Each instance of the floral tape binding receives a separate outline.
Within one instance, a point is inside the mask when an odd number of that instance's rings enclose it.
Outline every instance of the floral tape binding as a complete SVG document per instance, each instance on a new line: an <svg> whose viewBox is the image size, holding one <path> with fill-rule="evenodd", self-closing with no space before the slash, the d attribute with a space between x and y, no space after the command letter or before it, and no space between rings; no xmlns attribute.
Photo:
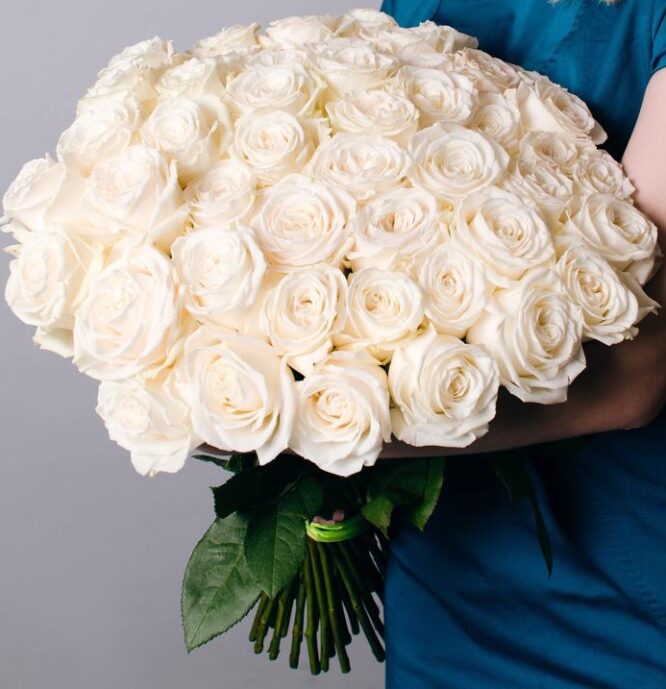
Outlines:
<svg viewBox="0 0 666 689"><path fill-rule="evenodd" d="M362 515L359 514L334 524L306 522L306 532L309 538L315 541L325 543L341 542L353 539L365 532L370 524L366 520Z"/></svg>

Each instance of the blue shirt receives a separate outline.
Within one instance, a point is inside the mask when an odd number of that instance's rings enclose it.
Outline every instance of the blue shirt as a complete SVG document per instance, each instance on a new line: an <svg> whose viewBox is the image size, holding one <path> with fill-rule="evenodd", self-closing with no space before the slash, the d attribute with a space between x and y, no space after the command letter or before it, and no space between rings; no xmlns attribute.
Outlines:
<svg viewBox="0 0 666 689"><path fill-rule="evenodd" d="M451 462L441 502L424 535L405 527L395 539L386 587L387 689L509 689L618 688L663 689L666 685L666 415L644 429L598 434L572 456L533 459L533 472L554 549L554 572L549 579L536 540L532 514L527 506L512 507L482 458L461 458ZM545 0L385 0L383 8L406 27L430 19L478 37L481 50L547 75L584 99L609 135L607 150L620 159L634 126L647 84L654 72L666 66L666 0L628 0L610 7L593 0L562 0L554 5Z"/></svg>

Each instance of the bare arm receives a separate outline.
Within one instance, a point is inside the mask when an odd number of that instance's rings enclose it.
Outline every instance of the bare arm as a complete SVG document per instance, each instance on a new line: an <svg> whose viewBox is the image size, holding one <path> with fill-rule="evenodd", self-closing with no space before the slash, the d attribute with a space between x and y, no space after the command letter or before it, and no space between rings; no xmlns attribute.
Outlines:
<svg viewBox="0 0 666 689"><path fill-rule="evenodd" d="M662 309L659 315L650 315L641 324L639 338L612 347L591 343L585 345L588 367L571 386L567 403L548 406L525 404L507 394L500 395L497 418L491 423L489 433L464 450L446 450L446 454L462 454L494 451L612 430L639 427L651 422L666 400L666 315ZM636 203L659 226L661 247L666 250L666 68L652 78L645 93L642 109L623 159L626 171L636 187ZM385 447L382 457L431 456L442 452L442 448L415 448L396 442ZM648 294L666 307L666 270L661 270L647 287Z"/></svg>

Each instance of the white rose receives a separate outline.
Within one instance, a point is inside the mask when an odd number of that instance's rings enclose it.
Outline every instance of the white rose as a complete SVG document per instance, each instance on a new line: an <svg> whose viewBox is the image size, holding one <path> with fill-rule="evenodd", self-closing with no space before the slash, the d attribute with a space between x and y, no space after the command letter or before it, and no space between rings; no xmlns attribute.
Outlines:
<svg viewBox="0 0 666 689"><path fill-rule="evenodd" d="M266 464L287 449L294 421L295 401L294 380L289 368L269 344L255 337L201 328L186 340L182 362L183 371L181 387L192 408L192 421L195 432L207 443L222 450L244 452L256 451L260 464Z"/></svg>
<svg viewBox="0 0 666 689"><path fill-rule="evenodd" d="M337 31L338 35L343 37L356 38L367 40L371 40L379 30L396 27L397 23L394 18L387 14L377 10L364 8L350 11L341 16Z"/></svg>
<svg viewBox="0 0 666 689"><path fill-rule="evenodd" d="M261 112L279 110L284 110L294 115L306 115L315 110L323 87L322 82L314 76L300 63L289 65L263 66L251 67L228 80L226 93L232 105L240 115L252 112Z"/></svg>
<svg viewBox="0 0 666 689"><path fill-rule="evenodd" d="M251 306L257 298L266 268L266 263L260 250L249 231L244 229L231 230L212 227L191 232L176 240L171 249L177 281L185 288L185 306L199 321L214 325L229 326L230 312Z"/></svg>
<svg viewBox="0 0 666 689"><path fill-rule="evenodd" d="M347 284L342 270L326 265L319 265L298 270L288 275L274 288L269 292L265 301L262 316L262 327L276 351L283 356L289 365L303 375L308 375L315 364L324 359L333 348L332 338L344 327Z"/></svg>
<svg viewBox="0 0 666 689"><path fill-rule="evenodd" d="M355 351L365 350L383 365L390 361L393 351L400 346L414 337L424 316L423 296L419 287L409 276L401 272L380 270L375 268L365 268L350 275L347 305L347 317L344 332L336 338L335 343L341 349L349 349Z"/></svg>
<svg viewBox="0 0 666 689"><path fill-rule="evenodd" d="M247 25L235 25L224 28L215 35L196 41L189 52L197 58L214 58L235 51L252 49L259 45L257 33L259 26L258 22Z"/></svg>
<svg viewBox="0 0 666 689"><path fill-rule="evenodd" d="M464 48L453 56L455 69L470 78L480 92L497 92L502 93L509 89L518 87L522 81L520 73L515 66L479 50L471 48Z"/></svg>
<svg viewBox="0 0 666 689"><path fill-rule="evenodd" d="M71 331L74 325L74 316L85 294L87 286L103 266L103 253L101 248L78 237L69 237L63 232L56 230L50 232L29 235L21 246L15 248L16 258L10 263L10 273L5 292L6 301L16 316L24 322L38 327L36 340L41 347L65 356L73 356Z"/></svg>
<svg viewBox="0 0 666 689"><path fill-rule="evenodd" d="M262 44L266 47L297 48L312 43L321 43L334 37L339 18L329 15L307 15L289 17L271 22L265 30L265 37L262 37Z"/></svg>
<svg viewBox="0 0 666 689"><path fill-rule="evenodd" d="M305 171L314 177L346 190L360 202L366 202L376 195L399 187L409 168L409 158L405 151L395 142L379 135L339 133L323 143L316 151Z"/></svg>
<svg viewBox="0 0 666 689"><path fill-rule="evenodd" d="M291 269L323 263L339 266L350 243L349 222L356 210L354 198L343 190L314 181L302 175L289 175L273 186L264 190L258 201L256 212L251 222L259 244L271 265L285 269Z"/></svg>
<svg viewBox="0 0 666 689"><path fill-rule="evenodd" d="M173 281L170 261L154 248L144 246L126 252L106 267L92 284L76 314L74 329L74 362L83 373L100 380L120 380L141 373L153 376L173 362L179 341L188 326L180 293Z"/></svg>
<svg viewBox="0 0 666 689"><path fill-rule="evenodd" d="M338 38L311 47L311 60L313 67L326 83L333 94L341 96L351 91L361 91L377 88L387 83L395 73L399 63L391 56L377 51L365 41L347 38Z"/></svg>
<svg viewBox="0 0 666 689"><path fill-rule="evenodd" d="M485 93L480 95L477 101L475 109L467 125L470 128L480 132L499 143L510 153L514 155L517 153L521 134L520 114L515 99L515 91L509 90L503 94L495 93Z"/></svg>
<svg viewBox="0 0 666 689"><path fill-rule="evenodd" d="M464 246L467 251L479 257L486 267L489 279L498 286L507 287L515 280L519 280L528 270L555 263L555 251L548 226L539 212L529 203L512 194L493 187L489 187L468 197L460 204L453 227L453 238Z"/></svg>
<svg viewBox="0 0 666 689"><path fill-rule="evenodd" d="M591 141L597 145L603 143L607 137L600 125L595 121L586 104L579 98L544 76L540 76L532 86L523 83L518 88L518 102L524 127L528 130L537 131L552 131L586 141Z"/></svg>
<svg viewBox="0 0 666 689"><path fill-rule="evenodd" d="M642 285L646 283L652 275L655 268L658 251L657 241L658 237L657 227L642 213L628 202L606 194L593 194L582 200L580 208L564 226L564 232L582 237L586 242L615 268L629 273Z"/></svg>
<svg viewBox="0 0 666 689"><path fill-rule="evenodd" d="M491 292L491 286L486 277L483 265L474 255L453 242L446 242L427 254L414 272L424 296L424 311L427 319L439 333L461 338L465 336L468 329L476 320L483 310Z"/></svg>
<svg viewBox="0 0 666 689"><path fill-rule="evenodd" d="M476 89L470 80L463 75L438 69L432 69L409 66L405 66L400 69L397 76L397 82L401 88L420 110L421 116L421 126L426 127L438 122L449 122L461 124L465 124L469 119L475 106L477 95Z"/></svg>
<svg viewBox="0 0 666 689"><path fill-rule="evenodd" d="M431 21L427 21L414 28L406 28L395 26L379 30L372 37L372 42L379 50L400 56L403 50L416 45L426 47L440 54L454 53L464 48L478 46L478 39L457 31L451 27L437 24Z"/></svg>
<svg viewBox="0 0 666 689"><path fill-rule="evenodd" d="M497 143L481 134L454 124L438 123L415 134L410 146L410 153L413 163L409 176L414 185L427 189L437 196L441 196L452 201L460 201L473 192L500 181L509 166L510 158L506 151Z"/></svg>
<svg viewBox="0 0 666 689"><path fill-rule="evenodd" d="M347 132L359 134L379 134L405 147L418 128L420 114L415 105L400 91L371 90L346 93L342 100L332 101L326 104L326 110L335 132Z"/></svg>
<svg viewBox="0 0 666 689"><path fill-rule="evenodd" d="M635 189L633 185L625 175L622 166L603 150L598 149L581 156L573 170L573 176L574 188L577 195L584 196L593 193L611 194L620 198L629 199L632 195Z"/></svg>
<svg viewBox="0 0 666 689"><path fill-rule="evenodd" d="M542 132L531 132L524 137L520 145L520 159L530 164L550 166L569 176L573 174L573 171L581 156L588 153L595 148L592 144L586 145L558 133L546 131Z"/></svg>
<svg viewBox="0 0 666 689"><path fill-rule="evenodd" d="M583 338L597 340L607 345L612 345L636 336L638 330L634 325L650 312L656 312L657 304L646 295L638 284L630 275L616 272L605 260L594 251L582 244L573 244L564 251L557 266L561 278L571 300L581 308L583 320Z"/></svg>
<svg viewBox="0 0 666 689"><path fill-rule="evenodd" d="M185 199L189 203L192 221L195 227L215 226L226 224L232 224L245 216L253 204L257 181L251 170L237 160L222 160L210 168L206 174L192 182L185 190Z"/></svg>
<svg viewBox="0 0 666 689"><path fill-rule="evenodd" d="M387 376L383 369L369 357L345 352L336 352L318 366L312 373L296 384L297 392L297 412L290 447L301 456L313 462L322 470L341 476L348 476L374 464L380 453L384 442L388 442L391 436Z"/></svg>
<svg viewBox="0 0 666 689"><path fill-rule="evenodd" d="M4 233L12 235L17 242L22 243L26 242L33 233L26 225L15 220L12 220L7 217L2 217L0 220L0 231ZM13 254L8 247L7 251Z"/></svg>
<svg viewBox="0 0 666 689"><path fill-rule="evenodd" d="M223 96L225 89L223 84L220 64L214 58L191 58L165 72L155 86L157 92L163 100L182 97L196 99L206 96Z"/></svg>
<svg viewBox="0 0 666 689"><path fill-rule="evenodd" d="M179 180L184 185L206 172L223 155L231 138L232 123L230 115L227 109L218 98L210 96L194 100L186 98L178 98L158 104L142 128L141 133L144 143L163 154L168 161L177 161Z"/></svg>
<svg viewBox="0 0 666 689"><path fill-rule="evenodd" d="M79 115L71 126L61 134L57 147L58 159L84 176L88 176L98 161L112 156L136 142L138 130L142 122L140 103L134 98L129 98L122 102L112 103L93 110L86 110Z"/></svg>
<svg viewBox="0 0 666 689"><path fill-rule="evenodd" d="M285 66L288 67L297 64L307 64L309 59L307 49L305 46L302 48L267 48L247 53L243 58L243 64L244 68Z"/></svg>
<svg viewBox="0 0 666 689"><path fill-rule="evenodd" d="M430 69L439 69L449 72L455 71L453 67L453 60L450 54L437 51L432 46L419 42L406 45L397 55L399 61L403 66L407 66Z"/></svg>
<svg viewBox="0 0 666 689"><path fill-rule="evenodd" d="M499 387L499 375L496 363L484 347L469 345L453 337L438 334L432 327L395 352L389 370L389 388L394 406L391 410L392 432L400 440L414 446L466 447L487 433L490 421L494 418Z"/></svg>
<svg viewBox="0 0 666 689"><path fill-rule="evenodd" d="M142 68L153 70L160 70L170 65L174 57L174 51L172 42L164 40L157 36L151 39L145 40L131 46L126 47L122 52L112 57L108 65L111 68L117 67L138 66Z"/></svg>
<svg viewBox="0 0 666 689"><path fill-rule="evenodd" d="M443 237L438 220L438 205L434 196L425 190L410 188L400 188L377 197L365 206L354 219L351 226L354 243L348 255L353 271L368 266L388 269L408 264L418 256L429 252Z"/></svg>
<svg viewBox="0 0 666 689"><path fill-rule="evenodd" d="M123 103L127 101L139 101L142 111L149 112L157 95L155 88L159 72L142 66L138 63L127 63L108 67L102 70L98 75L97 81L88 90L77 106L77 115L89 110L96 110L114 103Z"/></svg>
<svg viewBox="0 0 666 689"><path fill-rule="evenodd" d="M84 202L91 211L93 224L98 228L100 235L126 235L139 242L148 240L166 251L174 238L184 231L188 218L188 207L184 203L181 189L178 183L176 163L169 165L157 151L143 145L133 145L115 156L99 163L87 181L84 197Z"/></svg>
<svg viewBox="0 0 666 689"><path fill-rule="evenodd" d="M183 467L189 453L200 442L193 432L190 417L190 409L181 398L174 384L174 375L171 373L164 378L148 380L138 376L122 381L105 381L100 384L96 412L103 420L111 439L130 452L132 464L139 474L152 477L160 472L175 473Z"/></svg>
<svg viewBox="0 0 666 689"><path fill-rule="evenodd" d="M324 132L323 120L312 120L300 121L288 112L278 110L259 113L250 113L239 118L236 123L233 145L229 153L250 168L262 184L275 183L289 173L299 172L310 158Z"/></svg>
<svg viewBox="0 0 666 689"><path fill-rule="evenodd" d="M484 344L491 353L499 366L501 383L513 394L523 401L547 404L565 402L569 385L585 367L585 359L582 347L582 316L578 307L572 303L555 269L531 271L512 288L496 292L486 311L467 332L467 341L471 344Z"/></svg>

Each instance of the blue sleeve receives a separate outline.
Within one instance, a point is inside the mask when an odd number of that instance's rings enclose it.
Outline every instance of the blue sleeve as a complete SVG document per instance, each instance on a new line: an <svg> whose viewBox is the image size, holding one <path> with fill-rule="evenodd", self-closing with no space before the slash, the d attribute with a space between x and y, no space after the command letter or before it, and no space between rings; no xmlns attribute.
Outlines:
<svg viewBox="0 0 666 689"><path fill-rule="evenodd" d="M652 73L666 67L666 0L655 0L652 29Z"/></svg>
<svg viewBox="0 0 666 689"><path fill-rule="evenodd" d="M400 26L407 27L413 27L418 26L421 22L433 19L438 9L440 3L439 0L383 0L381 11L393 16Z"/></svg>

